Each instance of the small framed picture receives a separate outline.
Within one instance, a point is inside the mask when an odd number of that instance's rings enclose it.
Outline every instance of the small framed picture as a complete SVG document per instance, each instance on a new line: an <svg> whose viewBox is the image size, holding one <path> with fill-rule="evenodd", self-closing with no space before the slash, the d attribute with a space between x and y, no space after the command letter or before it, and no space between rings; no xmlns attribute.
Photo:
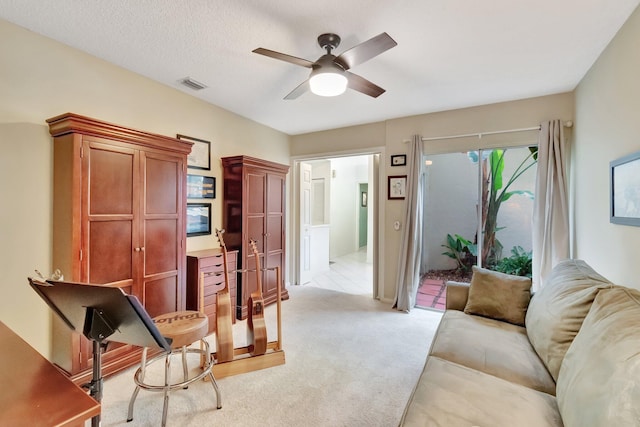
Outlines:
<svg viewBox="0 0 640 427"><path fill-rule="evenodd" d="M214 199L216 196L216 181L214 177L195 175L187 175L187 198L196 199L194 198Z"/></svg>
<svg viewBox="0 0 640 427"><path fill-rule="evenodd" d="M406 184L407 178L406 174L401 176L388 176L388 199L391 200L395 199L400 200L405 199L406 195Z"/></svg>
<svg viewBox="0 0 640 427"><path fill-rule="evenodd" d="M634 226L640 226L640 151L610 162L610 223Z"/></svg>
<svg viewBox="0 0 640 427"><path fill-rule="evenodd" d="M392 155L391 158L391 166L405 166L406 164L406 155Z"/></svg>
<svg viewBox="0 0 640 427"><path fill-rule="evenodd" d="M187 203L186 227L187 237L211 234L211 203Z"/></svg>
<svg viewBox="0 0 640 427"><path fill-rule="evenodd" d="M187 164L188 168L206 170L210 170L211 148L210 149L211 143L208 141L179 134L177 134L177 139L188 141L193 143L191 152L187 158Z"/></svg>
<svg viewBox="0 0 640 427"><path fill-rule="evenodd" d="M367 193L366 191L362 191L361 194L361 207L367 207L368 203L367 196L368 198Z"/></svg>

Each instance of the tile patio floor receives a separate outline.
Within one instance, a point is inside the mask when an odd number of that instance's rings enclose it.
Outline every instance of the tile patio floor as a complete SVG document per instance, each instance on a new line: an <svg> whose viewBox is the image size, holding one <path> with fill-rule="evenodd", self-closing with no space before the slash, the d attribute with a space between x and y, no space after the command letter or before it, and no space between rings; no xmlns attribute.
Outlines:
<svg viewBox="0 0 640 427"><path fill-rule="evenodd" d="M446 294L445 293L445 282L442 280L438 280L423 278L418 289L416 300L416 307L429 308L444 311L445 307Z"/></svg>

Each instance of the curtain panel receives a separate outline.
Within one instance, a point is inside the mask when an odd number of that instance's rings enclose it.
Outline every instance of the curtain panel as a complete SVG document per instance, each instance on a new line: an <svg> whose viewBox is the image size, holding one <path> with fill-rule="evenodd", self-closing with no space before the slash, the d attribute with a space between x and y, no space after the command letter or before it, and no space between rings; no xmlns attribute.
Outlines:
<svg viewBox="0 0 640 427"><path fill-rule="evenodd" d="M414 305L419 284L422 253L423 211L424 157L422 139L420 135L414 135L410 144L407 164L408 168L407 175L404 224L402 231L399 254L396 293L393 307L400 311L409 312Z"/></svg>
<svg viewBox="0 0 640 427"><path fill-rule="evenodd" d="M558 119L541 124L538 143L538 163L535 186L535 195L532 222L532 244L533 248L532 267L533 291L542 288L551 269L560 261L569 257L570 238L569 221L567 171L567 148L565 144L563 123Z"/></svg>

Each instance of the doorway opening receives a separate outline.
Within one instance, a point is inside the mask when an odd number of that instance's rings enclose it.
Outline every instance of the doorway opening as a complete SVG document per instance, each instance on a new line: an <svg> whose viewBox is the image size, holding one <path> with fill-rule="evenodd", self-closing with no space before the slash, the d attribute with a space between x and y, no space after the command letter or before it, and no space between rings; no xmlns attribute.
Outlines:
<svg viewBox="0 0 640 427"><path fill-rule="evenodd" d="M295 241L299 250L295 262L297 284L314 286L346 293L377 296L377 241L377 210L379 205L376 196L379 162L379 153L365 153L323 158L297 160L294 164L297 201L296 205L297 234Z"/></svg>

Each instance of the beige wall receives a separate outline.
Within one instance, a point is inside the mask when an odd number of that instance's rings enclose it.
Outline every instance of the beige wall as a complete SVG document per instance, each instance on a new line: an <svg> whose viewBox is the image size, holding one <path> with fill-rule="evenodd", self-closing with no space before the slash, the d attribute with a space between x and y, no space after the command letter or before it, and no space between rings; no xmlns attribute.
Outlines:
<svg viewBox="0 0 640 427"><path fill-rule="evenodd" d="M543 121L552 119L573 120L573 93L565 93L530 99L407 117L370 124L301 135L292 136L291 155L298 157L316 157L340 152L361 150L365 152L378 151L383 154L379 193L381 204L379 215L381 223L379 229L380 252L381 298L386 301L394 299L397 270L397 255L400 250L400 232L393 229L393 223L397 220L403 221L405 205L401 200L387 201L386 176L391 175L401 175L406 173L406 167L390 167L390 155L408 153L408 141L414 133L426 137L431 137L524 128L536 126ZM464 151L478 146L478 138L425 142L425 152L430 153ZM483 148L522 144L538 140L535 131L506 136L482 137L481 144Z"/></svg>
<svg viewBox="0 0 640 427"><path fill-rule="evenodd" d="M581 82L576 90L576 121L574 159L575 206L576 256L585 260L608 279L618 284L640 288L640 255L639 251L640 227L610 224L609 219L609 162L625 155L640 151L640 121L638 115L640 111L640 57L638 47L640 36L640 9L637 9L632 15Z"/></svg>
<svg viewBox="0 0 640 427"><path fill-rule="evenodd" d="M212 141L212 170L204 172L193 170L189 172L217 177L218 196L213 202L213 226L221 226L221 175L219 157L244 154L289 164L289 136L199 100L180 91L160 84L28 31L0 19L0 95L0 235L0 320L13 329L43 354L48 355L51 347L49 335L50 311L28 286L26 278L37 268L47 275L51 269L52 142L44 119L66 112L72 112L144 131L172 136L178 133ZM218 246L217 239L213 236L187 238L187 251Z"/></svg>

